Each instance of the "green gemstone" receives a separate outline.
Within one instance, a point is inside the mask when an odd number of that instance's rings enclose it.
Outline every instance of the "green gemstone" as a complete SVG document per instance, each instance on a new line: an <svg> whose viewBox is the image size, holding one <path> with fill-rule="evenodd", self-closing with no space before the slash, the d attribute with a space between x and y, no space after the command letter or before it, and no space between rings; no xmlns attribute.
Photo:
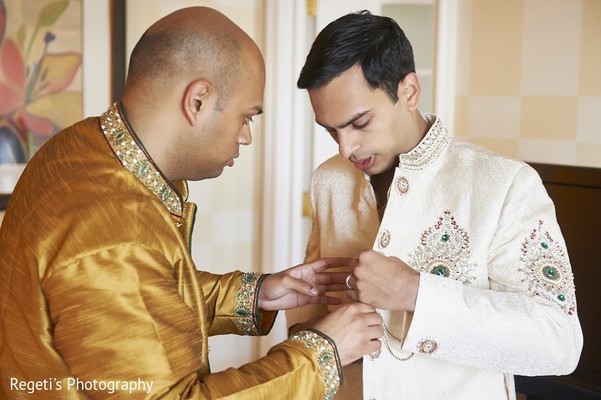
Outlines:
<svg viewBox="0 0 601 400"><path fill-rule="evenodd" d="M558 280L559 278L559 273L557 269L555 267L551 266L544 266L542 270L543 275L547 278L553 280Z"/></svg>
<svg viewBox="0 0 601 400"><path fill-rule="evenodd" d="M430 272L435 275L446 277L450 276L449 275L449 270L446 266L442 265L438 265L434 267L433 267Z"/></svg>
<svg viewBox="0 0 601 400"><path fill-rule="evenodd" d="M562 301L565 301L565 295L564 295L560 293L560 295L559 293L557 297L560 301L564 302Z"/></svg>
<svg viewBox="0 0 601 400"><path fill-rule="evenodd" d="M548 243L543 241L544 242L539 243L541 244L541 247L545 248L543 249L548 249L549 247Z"/></svg>
<svg viewBox="0 0 601 400"><path fill-rule="evenodd" d="M162 200L165 201L168 199L171 194L171 191L169 190L165 190L162 194Z"/></svg>
<svg viewBox="0 0 601 400"><path fill-rule="evenodd" d="M443 234L441 238L442 241L447 242L450 238L451 237L447 234Z"/></svg>
<svg viewBox="0 0 601 400"><path fill-rule="evenodd" d="M147 164L142 165L139 169L139 173L141 174L145 174L148 171L149 167Z"/></svg>
<svg viewBox="0 0 601 400"><path fill-rule="evenodd" d="M236 309L235 312L236 316L243 317L247 317L251 315L251 314L248 310L242 309Z"/></svg>

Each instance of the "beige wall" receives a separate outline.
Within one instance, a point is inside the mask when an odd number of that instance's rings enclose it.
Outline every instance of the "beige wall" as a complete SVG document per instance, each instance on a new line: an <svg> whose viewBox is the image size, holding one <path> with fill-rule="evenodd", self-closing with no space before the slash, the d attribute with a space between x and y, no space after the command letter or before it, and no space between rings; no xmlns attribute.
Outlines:
<svg viewBox="0 0 601 400"><path fill-rule="evenodd" d="M454 130L457 137L481 144L500 153L528 161L571 165L601 167L601 125L595 119L601 113L601 7L600 0L459 0L458 68L455 125Z"/></svg>

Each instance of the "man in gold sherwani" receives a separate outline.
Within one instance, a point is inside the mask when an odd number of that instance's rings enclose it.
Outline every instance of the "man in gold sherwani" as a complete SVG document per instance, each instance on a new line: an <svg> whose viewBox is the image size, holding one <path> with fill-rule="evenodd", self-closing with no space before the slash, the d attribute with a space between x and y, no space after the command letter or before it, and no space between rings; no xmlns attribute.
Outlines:
<svg viewBox="0 0 601 400"><path fill-rule="evenodd" d="M278 345L258 361L211 375L209 367L207 337L216 334L265 334L270 330L277 311L311 303L328 303L334 300L319 294L342 285L323 270L348 261L344 259L319 260L271 275L236 272L220 275L197 271L190 255L190 242L196 206L187 201L186 180L208 179L220 175L226 165L232 166L241 146L251 144L250 120L261 112L265 76L262 55L250 38L222 14L202 6L173 12L147 30L132 53L123 99L101 116L85 119L54 136L31 160L12 194L0 233L0 398L5 399L150 399L163 398L308 399L331 398L341 385L341 367L380 348L381 319L372 307L360 304L345 306Z"/></svg>

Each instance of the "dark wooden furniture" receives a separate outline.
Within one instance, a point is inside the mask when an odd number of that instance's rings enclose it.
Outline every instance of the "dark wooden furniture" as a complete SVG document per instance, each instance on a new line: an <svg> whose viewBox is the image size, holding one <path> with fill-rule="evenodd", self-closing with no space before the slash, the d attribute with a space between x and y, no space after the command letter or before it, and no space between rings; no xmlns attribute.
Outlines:
<svg viewBox="0 0 601 400"><path fill-rule="evenodd" d="M0 211L5 210L8 204L8 203L10 196L9 194L5 194L1 193L0 196Z"/></svg>
<svg viewBox="0 0 601 400"><path fill-rule="evenodd" d="M550 196L554 201L558 218L566 243L574 274L578 313L584 336L584 347L578 367L571 375L565 376L524 377L516 376L516 391L527 396L527 400L601 400L601 168L594 168L530 163L539 173Z"/></svg>

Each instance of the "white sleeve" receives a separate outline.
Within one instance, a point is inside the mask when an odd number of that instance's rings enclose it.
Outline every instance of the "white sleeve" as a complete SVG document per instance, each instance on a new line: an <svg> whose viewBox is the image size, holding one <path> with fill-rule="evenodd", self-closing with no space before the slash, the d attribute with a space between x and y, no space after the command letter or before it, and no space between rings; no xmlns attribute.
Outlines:
<svg viewBox="0 0 601 400"><path fill-rule="evenodd" d="M526 165L517 174L503 204L495 234L489 248L487 269L489 278L489 289L476 288L451 279L421 272L419 289L412 322L403 345L404 350L426 353L441 359L477 368L490 369L518 375L561 375L571 373L577 366L583 343L582 333L577 314L572 272L562 235L556 219L554 206L536 172Z"/></svg>

